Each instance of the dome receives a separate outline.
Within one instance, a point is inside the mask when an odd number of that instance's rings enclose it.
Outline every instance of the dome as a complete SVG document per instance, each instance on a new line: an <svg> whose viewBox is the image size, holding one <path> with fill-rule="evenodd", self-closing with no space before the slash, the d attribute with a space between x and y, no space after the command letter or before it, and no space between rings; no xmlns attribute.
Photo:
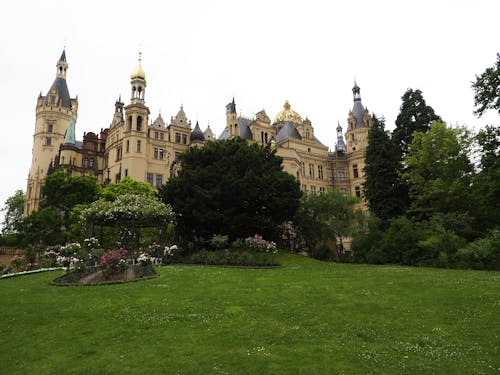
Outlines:
<svg viewBox="0 0 500 375"><path fill-rule="evenodd" d="M302 117L296 111L292 110L288 100L287 100L284 105L284 109L276 115L275 120L274 118L274 123L283 122L289 122L293 123L298 124L302 123L303 121Z"/></svg>
<svg viewBox="0 0 500 375"><path fill-rule="evenodd" d="M200 142L204 142L205 141L205 137L199 126L198 122L197 122L195 127L192 132L191 131L190 138L191 142L200 141Z"/></svg>
<svg viewBox="0 0 500 375"><path fill-rule="evenodd" d="M146 75L141 63L142 59L142 54L143 53L139 52L139 57L137 65L133 72L131 73L130 77L132 80L135 79L141 79L145 80L146 79Z"/></svg>

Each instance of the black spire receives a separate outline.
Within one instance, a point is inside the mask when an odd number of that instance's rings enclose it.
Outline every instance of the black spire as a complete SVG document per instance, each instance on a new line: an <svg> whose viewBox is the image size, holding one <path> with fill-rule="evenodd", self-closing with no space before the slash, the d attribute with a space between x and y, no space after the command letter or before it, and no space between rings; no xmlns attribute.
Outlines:
<svg viewBox="0 0 500 375"><path fill-rule="evenodd" d="M65 48L64 50L63 48L63 51L59 60L60 61L66 62Z"/></svg>
<svg viewBox="0 0 500 375"><path fill-rule="evenodd" d="M360 88L357 84L355 80L354 83L354 85L352 89L353 95L353 100L356 101L361 101L360 92Z"/></svg>
<svg viewBox="0 0 500 375"><path fill-rule="evenodd" d="M236 113L236 107L234 98L233 96L232 102L226 105L226 112L229 113Z"/></svg>

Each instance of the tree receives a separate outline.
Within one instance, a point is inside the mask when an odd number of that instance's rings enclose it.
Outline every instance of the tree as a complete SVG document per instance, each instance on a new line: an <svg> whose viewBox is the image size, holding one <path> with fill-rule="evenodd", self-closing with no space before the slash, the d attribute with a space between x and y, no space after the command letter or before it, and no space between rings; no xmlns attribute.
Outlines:
<svg viewBox="0 0 500 375"><path fill-rule="evenodd" d="M104 188L102 190L100 195L107 200L112 201L116 199L120 195L127 194L148 195L152 196L154 193L151 187L148 183L144 182L140 182L132 179L130 177L126 177L117 184L111 184Z"/></svg>
<svg viewBox="0 0 500 375"><path fill-rule="evenodd" d="M346 237L352 235L354 230L360 222L362 217L361 211L355 209L355 204L359 202L359 198L350 196L345 196L337 191L316 195L308 195L303 198L295 221L300 233L308 248L310 253L315 257L323 258L326 254L323 254L322 247L326 246L328 242L332 242L336 244L334 248L336 261L340 258L341 250L337 241L342 237Z"/></svg>
<svg viewBox="0 0 500 375"><path fill-rule="evenodd" d="M98 198L101 188L94 177L88 176L72 176L69 171L59 170L47 176L42 189L43 198L42 207L51 207L56 209L63 213L64 218L67 219L72 208L79 204L85 204L93 202Z"/></svg>
<svg viewBox="0 0 500 375"><path fill-rule="evenodd" d="M367 200L370 211L382 220L387 221L399 215L403 214L407 206L407 190L399 182L398 172L400 160L400 156L397 148L391 140L389 135L385 130L385 123L383 119L378 119L373 115L374 121L369 131L368 140L368 144L365 157L365 178L364 193Z"/></svg>
<svg viewBox="0 0 500 375"><path fill-rule="evenodd" d="M473 196L470 191L473 168L468 156L470 152L471 137L468 131L463 127L451 128L447 127L445 123L437 121L432 123L431 128L427 133L416 132L404 162L406 168L401 177L406 180L410 188L410 196L413 200L409 211L418 218L425 219L436 213L467 213L473 205Z"/></svg>
<svg viewBox="0 0 500 375"><path fill-rule="evenodd" d="M62 244L66 242L66 238L63 229L63 222L61 217L54 207L44 207L32 213L27 217L22 220L20 227L22 241L21 242L22 247L27 248L34 246L40 246Z"/></svg>
<svg viewBox="0 0 500 375"><path fill-rule="evenodd" d="M486 110L491 109L496 110L500 115L500 54L497 52L497 59L494 66L486 69L480 76L476 76L475 82L472 82L472 87L474 91L474 105L477 107L474 112L479 117L483 115Z"/></svg>
<svg viewBox="0 0 500 375"><path fill-rule="evenodd" d="M12 235L18 233L18 226L22 218L23 213L24 209L24 204L25 200L23 191L19 188L14 194L5 201L4 207L1 211L5 212L5 215L3 223L2 235Z"/></svg>
<svg viewBox="0 0 500 375"><path fill-rule="evenodd" d="M473 184L474 188L474 195L478 201L476 217L477 217L477 228L484 233L499 223L500 223L500 127L487 126L479 132L476 137L476 141L479 147L479 154L480 158L479 171L474 178Z"/></svg>
<svg viewBox="0 0 500 375"><path fill-rule="evenodd" d="M402 103L400 108L400 112L396 120L396 127L393 133L392 138L394 142L401 150L401 159L407 154L409 145L412 141L413 133L417 131L424 132L430 128L430 124L434 121L439 121L440 117L436 115L432 107L427 105L420 90L407 89L402 98Z"/></svg>
<svg viewBox="0 0 500 375"><path fill-rule="evenodd" d="M196 242L208 240L214 234L228 235L230 240L246 237L258 233L270 240L276 240L278 235L278 225L292 218L298 208L301 194L298 183L294 177L282 170L282 160L270 146L260 146L256 144L249 144L243 139L237 138L229 141L209 142L202 148L191 148L181 156L181 169L178 176L172 178L159 189L158 195L165 202L170 204L177 215L178 231L188 239Z"/></svg>

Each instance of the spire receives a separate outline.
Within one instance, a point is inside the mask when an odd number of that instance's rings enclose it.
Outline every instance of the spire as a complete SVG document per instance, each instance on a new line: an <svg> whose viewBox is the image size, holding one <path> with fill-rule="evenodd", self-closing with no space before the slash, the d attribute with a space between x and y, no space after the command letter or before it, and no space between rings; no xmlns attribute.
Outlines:
<svg viewBox="0 0 500 375"><path fill-rule="evenodd" d="M139 52L138 62L136 67L130 76L131 80L138 79L146 80L146 75L144 70L142 67L142 52Z"/></svg>
<svg viewBox="0 0 500 375"><path fill-rule="evenodd" d="M354 82L354 87L352 88L353 96L353 100L354 102L352 111L351 111L356 120L355 125L355 127L363 127L364 125L363 118L365 111L365 109L361 103L360 88L357 84L355 80Z"/></svg>
<svg viewBox="0 0 500 375"><path fill-rule="evenodd" d="M226 105L226 113L231 113L236 114L236 109L235 100L233 96L232 102Z"/></svg>
<svg viewBox="0 0 500 375"><path fill-rule="evenodd" d="M146 75L142 66L142 52L139 52L139 56L137 65L133 72L132 72L130 76L132 89L131 96L131 104L144 105L145 98L146 80Z"/></svg>
<svg viewBox="0 0 500 375"><path fill-rule="evenodd" d="M75 120L74 115L72 112L69 125L65 135L64 144L71 145L76 145L75 132Z"/></svg>
<svg viewBox="0 0 500 375"><path fill-rule="evenodd" d="M190 138L191 142L195 142L195 143L199 142L203 142L205 141L205 137L203 132L202 132L198 122L197 120L195 128L193 130L190 135Z"/></svg>
<svg viewBox="0 0 500 375"><path fill-rule="evenodd" d="M57 69L56 74L56 78L61 78L66 79L66 73L68 66L66 59L65 49L63 49L61 56L56 65Z"/></svg>
<svg viewBox="0 0 500 375"><path fill-rule="evenodd" d="M345 153L347 148L343 138L342 129L342 128L339 122L338 121L337 132L337 142L335 147L335 151L338 152L343 152Z"/></svg>
<svg viewBox="0 0 500 375"><path fill-rule="evenodd" d="M353 99L356 103L356 101L361 101L360 92L360 88L357 84L355 79L354 81L354 85L352 89L353 95Z"/></svg>

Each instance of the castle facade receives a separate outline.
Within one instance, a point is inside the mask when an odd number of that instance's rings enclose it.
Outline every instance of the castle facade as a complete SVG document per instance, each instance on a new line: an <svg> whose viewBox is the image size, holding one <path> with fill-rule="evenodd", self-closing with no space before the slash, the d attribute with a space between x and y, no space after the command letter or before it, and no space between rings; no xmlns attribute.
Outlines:
<svg viewBox="0 0 500 375"><path fill-rule="evenodd" d="M99 134L88 132L84 133L83 141L76 140L75 127L78 116L78 98L71 98L66 82L67 64L65 50L56 64L56 78L46 95L40 94L37 101L31 165L28 177L24 215L28 215L39 208L41 197L41 190L45 177L55 169L63 167L78 175L91 175L96 177L101 184L118 183L124 177L146 182L156 189L177 173L179 166L179 155L190 147L202 147L206 142L240 137L250 142L272 145L283 160L283 169L297 178L304 192L316 194L335 189L347 195L362 197L364 158L372 118L361 103L360 88L355 84L353 88L353 108L348 114L345 138L340 124L336 127L337 139L335 150L331 151L315 136L313 124L292 109L290 103L285 102L283 110L271 120L263 109L251 117L237 115L234 98L226 107L226 127L217 138L209 127L203 131L197 122L194 127L182 108L166 123L160 113L153 121L149 108L145 105L146 77L140 54L137 65L130 76L131 93L129 102L125 106L120 97L115 103L113 117L109 127L101 130Z"/></svg>

